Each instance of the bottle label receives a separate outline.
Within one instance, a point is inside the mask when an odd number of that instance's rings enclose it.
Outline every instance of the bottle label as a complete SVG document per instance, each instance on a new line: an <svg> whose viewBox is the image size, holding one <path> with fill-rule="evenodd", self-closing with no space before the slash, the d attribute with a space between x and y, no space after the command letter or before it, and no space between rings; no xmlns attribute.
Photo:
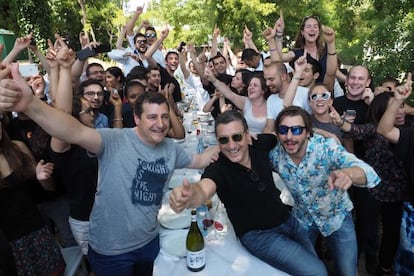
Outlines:
<svg viewBox="0 0 414 276"><path fill-rule="evenodd" d="M187 266L192 269L197 269L202 268L205 264L205 251L203 248L202 250L194 252L193 251L189 251L187 250L186 260L187 262Z"/></svg>

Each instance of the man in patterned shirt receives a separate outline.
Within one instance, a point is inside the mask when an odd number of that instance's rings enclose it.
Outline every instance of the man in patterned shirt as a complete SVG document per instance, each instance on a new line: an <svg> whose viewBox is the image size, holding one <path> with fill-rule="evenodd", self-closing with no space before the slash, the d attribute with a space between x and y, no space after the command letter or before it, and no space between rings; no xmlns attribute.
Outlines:
<svg viewBox="0 0 414 276"><path fill-rule="evenodd" d="M313 135L312 130L311 118L305 110L299 107L291 106L281 111L275 122L275 129L280 143L270 152L271 162L291 193L295 201L292 213L307 229L311 240L315 243L320 232L325 237L331 251L337 275L357 275L357 245L355 231L351 213L353 206L346 190L352 185L363 186L370 188L375 186L380 182L380 178L372 168L339 145L332 139L327 139L318 135Z"/></svg>

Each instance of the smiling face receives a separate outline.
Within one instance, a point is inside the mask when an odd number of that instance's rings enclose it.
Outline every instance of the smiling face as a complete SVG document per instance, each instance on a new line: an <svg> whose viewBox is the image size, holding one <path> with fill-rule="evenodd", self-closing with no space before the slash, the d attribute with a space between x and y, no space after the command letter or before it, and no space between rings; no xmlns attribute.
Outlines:
<svg viewBox="0 0 414 276"><path fill-rule="evenodd" d="M241 72L237 72L232 79L231 86L232 87L236 89L238 91L242 90L245 86L242 79L242 74Z"/></svg>
<svg viewBox="0 0 414 276"><path fill-rule="evenodd" d="M268 88L271 93L274 94L278 93L282 87L282 79L280 74L278 71L277 66L273 65L269 65L271 66L265 66L264 71L264 77Z"/></svg>
<svg viewBox="0 0 414 276"><path fill-rule="evenodd" d="M176 72L174 71L178 68L179 62L179 57L177 53L171 52L167 54L166 59L166 65L167 69L171 72Z"/></svg>
<svg viewBox="0 0 414 276"><path fill-rule="evenodd" d="M348 93L347 92L347 97L352 100L360 100L364 91L365 91L365 88L369 87L369 86L371 82L367 68L366 68L362 66L356 66L350 69L347 79L347 81L346 85Z"/></svg>
<svg viewBox="0 0 414 276"><path fill-rule="evenodd" d="M218 140L220 137L228 137L228 143L222 144L218 141L218 144L221 152L232 162L241 164L245 166L249 163L249 153L248 146L250 141L250 137L247 133L240 121L234 121L224 124L219 124L216 128L216 136ZM238 134L242 134L242 140L235 142L231 137Z"/></svg>
<svg viewBox="0 0 414 276"><path fill-rule="evenodd" d="M304 128L302 133L298 135L293 135L292 131L290 128L286 134L280 134L278 130L278 125L276 129L277 136L281 145L282 145L287 154L295 161L300 160L305 156L308 138L310 137L310 133ZM286 116L281 119L279 126L286 126L288 127L297 126L306 127L303 118L298 115L296 116Z"/></svg>
<svg viewBox="0 0 414 276"><path fill-rule="evenodd" d="M101 107L104 99L104 92L101 86L97 84L90 84L92 85L85 86L83 93L83 97L88 101L91 108L93 109L97 109Z"/></svg>
<svg viewBox="0 0 414 276"><path fill-rule="evenodd" d="M152 145L156 145L164 140L170 127L169 109L166 103L159 104L155 103L146 103L148 102L142 104L142 114L138 117L137 113L134 115L134 119L137 126L137 133L140 138L147 144Z"/></svg>
<svg viewBox="0 0 414 276"><path fill-rule="evenodd" d="M308 63L303 71L302 75L301 76L301 80L299 81L299 85L305 87L310 87L319 76L319 73L314 73L313 70L312 64L310 64Z"/></svg>
<svg viewBox="0 0 414 276"><path fill-rule="evenodd" d="M225 74L226 72L226 66L227 68L226 62L224 57L220 56L221 57L217 57L212 60L213 65L215 73L218 74Z"/></svg>
<svg viewBox="0 0 414 276"><path fill-rule="evenodd" d="M259 78L255 77L253 77L250 81L248 87L247 92L248 90L248 96L250 100L257 99L265 97L264 96L265 91L263 90L266 88L262 87L262 84Z"/></svg>
<svg viewBox="0 0 414 276"><path fill-rule="evenodd" d="M329 113L329 106L333 104L333 100L332 97L328 97L330 98L326 100L322 97L327 95L327 93L331 94L324 86L318 85L316 85L309 94L309 104L312 110L315 115L325 115ZM314 96L317 95L316 97ZM317 100L312 100L315 99Z"/></svg>
<svg viewBox="0 0 414 276"><path fill-rule="evenodd" d="M301 33L306 42L310 42L312 43L316 42L320 34L320 32L319 23L317 19L311 17L305 20Z"/></svg>

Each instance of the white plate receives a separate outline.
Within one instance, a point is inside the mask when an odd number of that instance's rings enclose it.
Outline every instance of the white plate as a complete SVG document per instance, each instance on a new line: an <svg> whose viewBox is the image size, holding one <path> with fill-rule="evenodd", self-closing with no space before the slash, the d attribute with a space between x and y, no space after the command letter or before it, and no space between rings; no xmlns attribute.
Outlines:
<svg viewBox="0 0 414 276"><path fill-rule="evenodd" d="M184 174L173 174L169 182L168 187L171 188L173 188L182 185L184 177L185 178L189 181L190 184L198 182L200 180L201 174L197 173L195 174L186 175Z"/></svg>
<svg viewBox="0 0 414 276"><path fill-rule="evenodd" d="M186 255L186 238L188 231L189 230L177 230L173 231L169 231L169 233L164 236L161 236L161 248L167 253L173 256L180 257L185 257Z"/></svg>
<svg viewBox="0 0 414 276"><path fill-rule="evenodd" d="M159 212L158 219L161 225L166 228L171 229L180 229L187 228L190 226L191 222L191 211L188 209L183 210L181 213L175 213L169 206L169 204L163 204L163 205Z"/></svg>

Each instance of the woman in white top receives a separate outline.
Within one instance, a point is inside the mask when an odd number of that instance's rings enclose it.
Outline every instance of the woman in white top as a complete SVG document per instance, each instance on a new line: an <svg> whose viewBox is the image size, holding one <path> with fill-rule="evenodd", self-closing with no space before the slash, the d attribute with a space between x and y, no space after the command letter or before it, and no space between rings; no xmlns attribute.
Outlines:
<svg viewBox="0 0 414 276"><path fill-rule="evenodd" d="M249 128L249 132L255 134L262 133L266 123L266 118L267 112L266 101L269 94L264 78L258 74L253 75L253 76L249 82L247 89L247 97L239 95L231 91L231 89L224 83L216 79L214 75L210 71L206 71L206 76L210 82L212 82L218 91L222 93L225 97L235 104L243 113Z"/></svg>

